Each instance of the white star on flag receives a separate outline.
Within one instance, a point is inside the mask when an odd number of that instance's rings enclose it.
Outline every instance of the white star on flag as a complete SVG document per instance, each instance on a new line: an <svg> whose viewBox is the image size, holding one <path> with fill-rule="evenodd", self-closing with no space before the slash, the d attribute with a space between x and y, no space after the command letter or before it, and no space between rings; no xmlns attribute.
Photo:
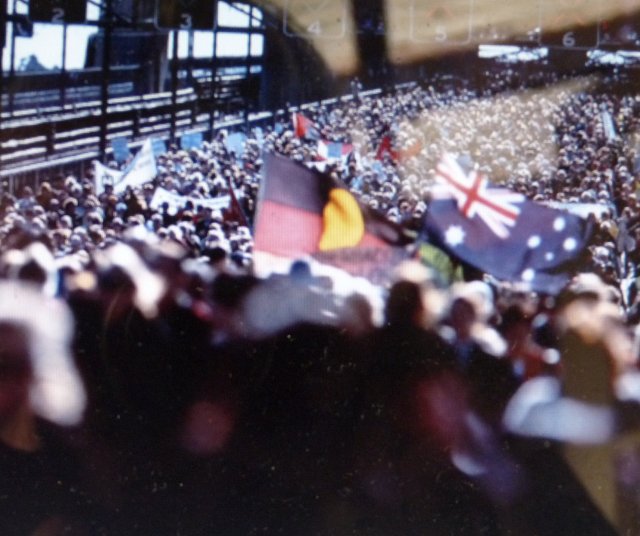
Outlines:
<svg viewBox="0 0 640 536"><path fill-rule="evenodd" d="M445 240L450 246L455 247L464 243L465 233L461 226L455 225L451 225L445 232Z"/></svg>
<svg viewBox="0 0 640 536"><path fill-rule="evenodd" d="M524 196L512 192L506 189L498 188L488 189L489 182L486 176L475 170L467 174L461 167L456 158L450 154L445 154L437 167L436 178L440 184L446 186L448 192L455 197L459 209L465 217L471 219L477 214L493 233L502 239L509 238L509 228L514 226L520 213L520 208L514 204L524 202Z"/></svg>

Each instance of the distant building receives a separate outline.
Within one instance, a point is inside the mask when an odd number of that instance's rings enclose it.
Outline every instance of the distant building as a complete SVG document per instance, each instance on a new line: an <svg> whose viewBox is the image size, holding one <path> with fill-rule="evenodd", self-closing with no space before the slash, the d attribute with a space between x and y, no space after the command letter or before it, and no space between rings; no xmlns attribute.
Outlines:
<svg viewBox="0 0 640 536"><path fill-rule="evenodd" d="M23 58L18 66L17 70L23 72L28 72L43 71L47 70L39 61L37 57L32 54L27 57Z"/></svg>

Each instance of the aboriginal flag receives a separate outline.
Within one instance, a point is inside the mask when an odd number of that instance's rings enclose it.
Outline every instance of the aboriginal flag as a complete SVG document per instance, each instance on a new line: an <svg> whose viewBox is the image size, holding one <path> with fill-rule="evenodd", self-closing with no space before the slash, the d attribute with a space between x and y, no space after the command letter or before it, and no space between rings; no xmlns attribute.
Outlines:
<svg viewBox="0 0 640 536"><path fill-rule="evenodd" d="M405 246L413 242L413 238L400 226L395 224L369 208L361 206L349 190L326 174L310 169L283 156L269 154L264 157L263 177L255 226L255 258L259 262L308 258L339 268L353 275L364 277L377 284L388 282L391 268L408 256Z"/></svg>

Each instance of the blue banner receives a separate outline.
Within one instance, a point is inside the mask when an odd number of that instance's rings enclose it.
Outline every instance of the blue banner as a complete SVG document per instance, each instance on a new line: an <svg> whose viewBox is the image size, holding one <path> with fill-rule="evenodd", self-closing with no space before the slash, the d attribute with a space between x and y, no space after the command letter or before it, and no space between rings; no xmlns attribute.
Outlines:
<svg viewBox="0 0 640 536"><path fill-rule="evenodd" d="M152 139L152 146L153 154L157 157L166 153L166 145L163 139Z"/></svg>
<svg viewBox="0 0 640 536"><path fill-rule="evenodd" d="M113 152L113 156L117 163L121 163L126 162L130 155L128 140L124 137L120 137L112 139L111 144Z"/></svg>
<svg viewBox="0 0 640 536"><path fill-rule="evenodd" d="M185 134L181 138L180 142L182 150L188 150L194 148L201 148L203 140L203 136L202 132L194 132Z"/></svg>

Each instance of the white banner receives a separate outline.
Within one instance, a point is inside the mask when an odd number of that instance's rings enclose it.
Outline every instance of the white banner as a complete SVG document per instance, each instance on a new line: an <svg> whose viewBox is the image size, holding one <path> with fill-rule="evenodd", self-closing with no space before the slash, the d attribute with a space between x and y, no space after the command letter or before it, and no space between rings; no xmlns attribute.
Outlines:
<svg viewBox="0 0 640 536"><path fill-rule="evenodd" d="M611 113L607 111L603 111L601 115L604 131L608 141L613 141L617 138L617 134L614 121Z"/></svg>
<svg viewBox="0 0 640 536"><path fill-rule="evenodd" d="M94 181L96 194L99 195L103 193L105 184L115 184L121 181L123 175L122 171L110 169L98 161L94 161Z"/></svg>
<svg viewBox="0 0 640 536"><path fill-rule="evenodd" d="M114 188L114 193L119 194L123 193L128 186L134 187L139 186L154 179L157 173L155 158L153 151L152 141L149 137L144 143L139 151L131 162L123 171L111 169L94 160L95 188L96 192L99 196L104 190L105 184L112 184Z"/></svg>
<svg viewBox="0 0 640 536"><path fill-rule="evenodd" d="M565 202L550 201L542 203L552 208L566 211L582 218L586 220L591 213L598 218L600 218L604 212L612 213L612 208L610 205L594 203L575 203Z"/></svg>
<svg viewBox="0 0 640 536"><path fill-rule="evenodd" d="M156 177L157 172L155 158L153 151L152 142L149 137L144 143L142 147L130 164L119 181L114 183L114 192L117 194L123 193L129 186L136 187L151 181Z"/></svg>
<svg viewBox="0 0 640 536"><path fill-rule="evenodd" d="M174 214L184 208L185 204L189 201L196 207L208 207L214 210L221 210L227 208L230 202L230 196L227 195L215 198L209 198L205 199L183 196L160 187L157 188L149 205L151 209L156 210L160 209L164 203L168 203L168 209L170 214Z"/></svg>

